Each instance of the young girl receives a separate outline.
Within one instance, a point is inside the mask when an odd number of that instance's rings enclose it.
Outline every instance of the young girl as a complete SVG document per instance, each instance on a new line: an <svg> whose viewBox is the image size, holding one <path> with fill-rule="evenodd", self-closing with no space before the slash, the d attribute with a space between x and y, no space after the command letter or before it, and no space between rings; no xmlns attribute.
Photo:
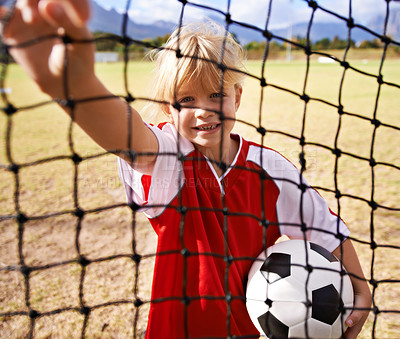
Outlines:
<svg viewBox="0 0 400 339"><path fill-rule="evenodd" d="M165 114L167 123L154 127L143 122L140 115L124 101L112 95L95 75L92 37L86 26L89 15L88 2L83 0L18 0L14 13L4 30L3 41L8 45L14 58L48 95L67 104L62 107L102 147L119 155L119 168L128 201L141 207L148 217L158 237L151 306L146 337L150 338L258 337L258 333L247 314L244 300L246 279L253 258L284 234L291 238L302 238L305 231L308 239L328 249L341 259L351 276L355 294L355 309L347 319L346 338L356 338L366 320L371 302L371 296L346 226L331 212L322 198L305 181L291 163L274 151L260 146L231 133L242 94L243 50L234 40L216 25L189 25L175 32L165 46L156 56L156 73L153 110L158 105ZM0 14L5 16L6 10L1 8ZM65 52L69 60L65 68Z"/></svg>

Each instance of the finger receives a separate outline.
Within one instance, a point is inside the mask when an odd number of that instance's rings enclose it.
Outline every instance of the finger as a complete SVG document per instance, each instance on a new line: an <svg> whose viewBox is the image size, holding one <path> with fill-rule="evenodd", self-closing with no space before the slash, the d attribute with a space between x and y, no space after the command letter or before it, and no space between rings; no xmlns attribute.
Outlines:
<svg viewBox="0 0 400 339"><path fill-rule="evenodd" d="M85 27L88 20L90 16L90 9L87 0L68 0L70 1L62 0L43 0L39 2L39 9L41 13L48 16L48 19L52 20L54 24L61 24L57 20L64 18L63 22L67 24L66 18L68 18L69 23L81 28Z"/></svg>
<svg viewBox="0 0 400 339"><path fill-rule="evenodd" d="M342 338L349 339L356 339L360 331L360 330L355 327L351 328L348 328L346 332L345 331L345 336Z"/></svg>
<svg viewBox="0 0 400 339"><path fill-rule="evenodd" d="M32 24L39 20L40 16L38 10L38 0L18 0L15 7L20 10L22 19L25 23L30 24Z"/></svg>
<svg viewBox="0 0 400 339"><path fill-rule="evenodd" d="M73 10L74 19L77 23L81 22L81 26L84 26L89 19L90 17L90 6L87 0L71 0L70 4L74 11Z"/></svg>
<svg viewBox="0 0 400 339"><path fill-rule="evenodd" d="M356 339L361 331L364 323L364 321L360 318L356 323L354 319L354 321L350 327L347 320L346 323L349 326L345 333L345 338L348 339Z"/></svg>
<svg viewBox="0 0 400 339"><path fill-rule="evenodd" d="M81 20L86 20L86 16L81 17L79 13L75 12L77 7L72 6L71 2L63 0L62 1L56 0L43 0L39 2L39 10L42 17L52 25L57 28L62 28L66 34L72 38L81 39L87 38L90 36L89 32L86 27L86 21Z"/></svg>
<svg viewBox="0 0 400 339"><path fill-rule="evenodd" d="M361 311L354 310L346 320L346 325L351 328L352 327L359 323L363 316L365 312L361 312Z"/></svg>

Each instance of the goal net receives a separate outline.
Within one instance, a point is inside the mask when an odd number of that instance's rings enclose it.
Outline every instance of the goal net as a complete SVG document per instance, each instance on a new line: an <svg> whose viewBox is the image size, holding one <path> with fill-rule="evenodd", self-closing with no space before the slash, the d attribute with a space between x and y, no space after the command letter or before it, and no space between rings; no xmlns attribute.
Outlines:
<svg viewBox="0 0 400 339"><path fill-rule="evenodd" d="M348 225L373 296L370 314L362 333L363 338L395 337L399 334L400 294L400 267L397 259L400 252L400 205L399 201L400 165L398 150L400 139L400 82L400 41L393 37L396 32L393 27L400 10L395 1L382 1L381 25L366 25L358 16L362 11L360 1L344 1L346 8L332 8L310 0L287 1L287 12L301 13L307 21L300 36L294 20L289 29L282 30L275 26L279 1L265 0L262 24L243 19L235 10L236 2L180 1L173 5L180 9L174 26L180 27L198 12L216 19L244 45L248 36L256 38L256 43L248 41L243 103L237 117L235 131L247 139L277 150L293 162L329 205ZM72 108L85 101L55 102L40 92L10 57L8 48L24 48L28 45L41 43L38 38L21 46L1 46L0 105L0 202L0 333L6 337L144 337L149 306L162 300L151 300L150 292L157 240L147 220L139 213L137 204L127 204L116 166L115 156L98 148L71 120L59 112L59 104ZM129 13L135 13L135 2L127 0L120 16L121 30L94 35L94 42L111 42L121 58L119 63L96 63L98 74L114 93L139 110L149 102L150 95L141 88L150 80L151 62L131 56L162 48L155 40L144 39L129 29ZM320 19L342 27L346 37L334 39L342 45L331 49L319 39ZM372 44L368 50L354 43L355 35L361 35ZM182 229L188 206L181 205L177 210L182 216ZM228 252L224 258L228 275L231 258ZM176 250L184 257L188 255L184 245ZM268 220L260 220L260 227L268 227ZM187 295L180 302L189 304L191 300ZM225 297L228 308L232 301ZM224 231L229 232L227 222Z"/></svg>

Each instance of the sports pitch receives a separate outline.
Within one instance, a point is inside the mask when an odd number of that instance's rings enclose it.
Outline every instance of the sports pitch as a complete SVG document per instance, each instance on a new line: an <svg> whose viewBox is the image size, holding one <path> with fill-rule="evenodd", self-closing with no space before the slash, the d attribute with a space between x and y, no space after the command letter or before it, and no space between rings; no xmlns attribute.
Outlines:
<svg viewBox="0 0 400 339"><path fill-rule="evenodd" d="M26 108L8 118L4 113L0 114L0 256L0 268L20 265L18 224L9 216L16 215L16 206L31 219L24 226L22 252L26 265L46 268L31 272L29 298L32 309L49 314L35 320L35 337L79 337L83 323L83 315L74 309L79 307L79 286L82 267L73 261L77 258L75 239L77 218L70 213L76 209L75 203L88 212L83 219L79 241L81 253L94 262L87 266L82 290L86 305L95 306L89 317L86 331L87 337L132 337L134 318L138 317L137 336L143 333L150 294L152 266L155 252L155 238L150 226L143 216L137 215L134 229L132 225L132 212L126 207L110 208L90 213L99 208L125 203L125 196L119 180L114 155L105 154L78 127L73 126L70 140L70 123L66 115L31 83L17 65L10 65L7 72L6 87L13 90L7 95L13 106ZM258 80L250 77L246 79L235 131L247 138L261 143L261 138L255 129L261 124L268 131L263 141L264 145L278 150L300 168L299 154L302 150L299 140L303 135L306 144L303 149L306 160L305 176L349 226L367 278L378 282L374 295L375 306L381 311L376 316L372 313L360 337L369 339L376 319L374 337L379 338L392 338L400 336L400 265L399 261L400 229L400 160L399 155L400 127L400 60L386 60L381 71L384 81L398 85L379 85L377 79L350 69L346 70L337 63L322 63L312 60L307 69L306 58L292 62L272 61L266 64L264 76L268 85L262 89ZM0 313L27 312L24 277L18 271L0 270ZM136 98L148 98L152 66L149 62L130 62L128 69L129 90ZM123 63L97 65L97 72L114 94L124 96ZM0 336L19 338L29 333L29 317L22 315L0 317ZM365 73L379 75L380 60L359 60L350 64ZM135 284L136 266L132 260L117 255L132 254L132 243L136 244L136 250L143 256L139 266L139 281ZM74 164L69 158L72 149L84 159L77 168L78 198L74 197ZM21 165L32 163L32 166L22 166L18 173L19 195L14 194L17 187L14 173L6 169L10 164L10 156L14 163ZM118 301L135 299L134 289L145 303L137 312L132 303L112 303ZM261 78L261 61L248 61L248 72ZM374 202L385 207L372 211L368 203L373 193ZM132 104L139 110L146 102L139 99ZM338 160L331 150L336 147L342 153ZM340 118L337 107L340 103L345 113ZM378 247L371 251L371 234ZM338 200L334 195L337 188L343 196ZM310 101L299 99L304 92L308 95ZM379 128L370 122L374 118L380 122ZM378 165L370 167L371 155ZM35 109L29 106L44 103ZM335 181L335 165L338 173ZM113 260L101 260L113 256ZM264 99L260 104L261 91ZM69 309L59 313L58 309Z"/></svg>

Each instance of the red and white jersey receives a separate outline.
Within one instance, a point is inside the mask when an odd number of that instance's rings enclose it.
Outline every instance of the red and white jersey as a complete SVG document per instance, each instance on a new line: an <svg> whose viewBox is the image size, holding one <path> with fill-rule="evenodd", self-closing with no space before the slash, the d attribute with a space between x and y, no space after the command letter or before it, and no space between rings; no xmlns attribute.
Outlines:
<svg viewBox="0 0 400 339"><path fill-rule="evenodd" d="M157 127L150 126L159 141L159 154L151 177L135 171L126 161L119 159L120 174L126 193L128 202L134 202L142 207L158 236L157 254L154 271L151 305L146 338L215 338L231 336L255 337L259 335L248 316L244 299L247 276L253 260L268 246L272 245L282 235L303 239L305 229L307 239L332 251L340 245L338 233L347 238L349 231L343 222L331 212L322 197L308 185L297 169L286 159L275 151L245 140L239 136L232 134L240 143L239 150L233 162L222 177L218 177L211 163L189 141L178 135L174 126L170 124L164 124Z"/></svg>

